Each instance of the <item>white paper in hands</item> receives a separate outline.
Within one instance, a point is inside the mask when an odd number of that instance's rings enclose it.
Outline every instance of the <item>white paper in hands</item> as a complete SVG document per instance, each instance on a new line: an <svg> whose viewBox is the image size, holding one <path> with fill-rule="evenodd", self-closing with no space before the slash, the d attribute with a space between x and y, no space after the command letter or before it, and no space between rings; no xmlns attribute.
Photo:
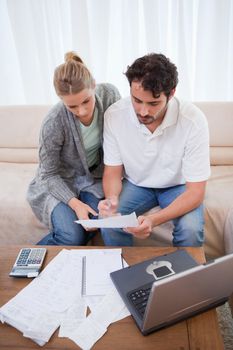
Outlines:
<svg viewBox="0 0 233 350"><path fill-rule="evenodd" d="M134 227L138 226L138 221L135 212L132 213L128 215L119 215L111 217L107 217L102 219L79 220L76 220L75 222L82 225L83 227L88 228L117 228Z"/></svg>

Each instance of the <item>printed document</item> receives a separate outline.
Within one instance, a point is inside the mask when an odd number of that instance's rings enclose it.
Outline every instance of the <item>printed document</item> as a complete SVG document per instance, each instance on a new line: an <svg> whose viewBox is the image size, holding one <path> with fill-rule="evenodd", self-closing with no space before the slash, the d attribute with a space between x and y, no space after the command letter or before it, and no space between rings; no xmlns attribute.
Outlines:
<svg viewBox="0 0 233 350"><path fill-rule="evenodd" d="M86 260L86 286L85 291L87 296L90 295L105 295L109 293L112 289L114 285L110 277L110 272L122 269L123 265L121 255L121 249L105 249L103 250L97 250L95 254L89 254Z"/></svg>
<svg viewBox="0 0 233 350"><path fill-rule="evenodd" d="M82 225L83 227L90 228L120 228L133 227L137 227L138 225L138 221L135 212L132 213L128 215L118 215L111 217L107 217L102 219L82 220L76 220L75 222Z"/></svg>

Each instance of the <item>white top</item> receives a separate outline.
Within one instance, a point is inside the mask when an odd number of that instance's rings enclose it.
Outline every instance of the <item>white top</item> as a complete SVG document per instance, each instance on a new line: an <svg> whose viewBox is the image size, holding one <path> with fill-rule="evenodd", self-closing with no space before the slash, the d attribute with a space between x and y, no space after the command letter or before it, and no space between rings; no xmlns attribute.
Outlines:
<svg viewBox="0 0 233 350"><path fill-rule="evenodd" d="M94 116L92 121L90 125L86 126L84 125L80 122L81 131L83 140L84 147L86 151L86 153L88 165L90 167L93 165L98 163L99 159L99 149L101 145L100 138L100 132L98 124L98 112L96 108L95 108L94 112Z"/></svg>
<svg viewBox="0 0 233 350"><path fill-rule="evenodd" d="M135 185L154 188L164 188L188 182L198 182L207 180L210 174L209 149L209 137L207 120L202 112L193 104L179 101L173 97L169 102L167 111L164 120L152 134L145 125L140 124L134 111L130 98L128 97L118 101L108 108L105 113L104 130L104 163L109 166L124 165L125 173L125 177Z"/></svg>

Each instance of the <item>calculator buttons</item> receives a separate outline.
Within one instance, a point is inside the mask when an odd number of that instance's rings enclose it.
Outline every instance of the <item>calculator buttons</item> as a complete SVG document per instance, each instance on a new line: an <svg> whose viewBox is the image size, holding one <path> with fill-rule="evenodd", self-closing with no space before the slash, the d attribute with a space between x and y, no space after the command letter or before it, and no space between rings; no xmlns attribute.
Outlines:
<svg viewBox="0 0 233 350"><path fill-rule="evenodd" d="M10 276L21 277L36 277L39 273L41 267L46 253L46 248L22 248L19 253L17 257L11 272L10 271Z"/></svg>

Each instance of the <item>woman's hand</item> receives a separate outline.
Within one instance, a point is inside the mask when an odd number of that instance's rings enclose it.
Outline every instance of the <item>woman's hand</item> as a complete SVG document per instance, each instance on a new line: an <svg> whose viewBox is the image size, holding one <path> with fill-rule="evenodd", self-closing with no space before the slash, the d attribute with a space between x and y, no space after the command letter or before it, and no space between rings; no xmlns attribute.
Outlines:
<svg viewBox="0 0 233 350"><path fill-rule="evenodd" d="M149 237L152 231L153 226L152 225L152 220L147 216L139 216L138 219L139 226L135 227L128 227L124 229L123 230L128 233L130 233L137 238L141 239L145 239Z"/></svg>
<svg viewBox="0 0 233 350"><path fill-rule="evenodd" d="M91 215L96 216L99 214L88 205L76 198L72 198L68 203L68 204L75 212L79 220L86 220L90 219L89 214L93 214ZM85 228L86 231L93 231L97 230L97 228Z"/></svg>

